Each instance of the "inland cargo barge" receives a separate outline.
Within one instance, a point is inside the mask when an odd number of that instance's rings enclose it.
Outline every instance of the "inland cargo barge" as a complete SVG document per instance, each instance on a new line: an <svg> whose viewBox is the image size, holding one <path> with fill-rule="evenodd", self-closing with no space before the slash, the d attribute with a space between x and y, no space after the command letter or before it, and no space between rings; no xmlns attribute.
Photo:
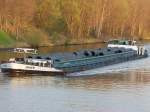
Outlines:
<svg viewBox="0 0 150 112"><path fill-rule="evenodd" d="M124 40L113 40L109 42L107 47L105 48L89 49L85 49L78 51L74 52L56 53L49 54L45 55L34 55L22 58L16 59L11 59L7 62L1 64L1 71L7 73L15 72L34 73L47 73L49 74L54 73L55 75L59 74L63 74L83 71L87 70L101 67L110 65L124 62L139 59L148 57L148 53L144 46L140 45L136 45L136 41Z"/></svg>

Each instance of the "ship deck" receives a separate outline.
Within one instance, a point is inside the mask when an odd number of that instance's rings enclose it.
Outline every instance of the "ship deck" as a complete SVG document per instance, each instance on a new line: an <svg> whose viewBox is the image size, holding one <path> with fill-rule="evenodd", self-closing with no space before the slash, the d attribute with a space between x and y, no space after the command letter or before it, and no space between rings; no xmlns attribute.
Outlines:
<svg viewBox="0 0 150 112"><path fill-rule="evenodd" d="M99 48L97 49L86 49L78 51L70 52L54 53L50 53L46 55L36 55L30 56L27 58L41 59L45 59L49 60L50 59L54 61L56 63L58 63L71 60L77 60L81 59L94 57L101 56L105 57L106 56L112 55L118 53L122 53L126 52L133 51L132 49L118 48Z"/></svg>

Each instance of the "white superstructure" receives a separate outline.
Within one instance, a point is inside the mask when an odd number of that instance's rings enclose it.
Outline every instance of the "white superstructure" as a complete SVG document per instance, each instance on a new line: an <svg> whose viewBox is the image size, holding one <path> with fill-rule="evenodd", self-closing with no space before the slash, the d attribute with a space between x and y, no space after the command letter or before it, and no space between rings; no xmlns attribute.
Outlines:
<svg viewBox="0 0 150 112"><path fill-rule="evenodd" d="M15 72L52 72L56 73L61 72L63 71L57 69L53 67L52 68L52 64L51 60L37 59L30 59L26 58L24 59L20 58L19 61L17 61L14 59L10 59L9 62L2 64L1 63L1 68L2 72L12 72L10 71Z"/></svg>
<svg viewBox="0 0 150 112"><path fill-rule="evenodd" d="M137 51L137 54L142 55L145 53L145 47L142 45L136 45L136 41L126 40L113 40L108 42L108 47L112 48L115 47L120 48L131 49Z"/></svg>
<svg viewBox="0 0 150 112"><path fill-rule="evenodd" d="M128 49L132 49L138 51L138 46L136 45L136 41L132 41L128 40L130 41L124 40L126 41L120 40L121 41L117 40L113 40L108 43L108 47L112 47L110 48L115 47L124 48Z"/></svg>

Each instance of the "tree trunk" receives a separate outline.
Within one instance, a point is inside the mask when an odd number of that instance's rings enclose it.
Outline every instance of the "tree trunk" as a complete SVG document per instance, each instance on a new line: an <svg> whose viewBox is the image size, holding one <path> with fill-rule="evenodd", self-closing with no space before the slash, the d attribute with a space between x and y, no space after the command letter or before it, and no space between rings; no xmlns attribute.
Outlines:
<svg viewBox="0 0 150 112"><path fill-rule="evenodd" d="M108 0L104 0L104 2L101 15L100 22L98 28L97 37L100 37L102 34L103 25L105 13L105 11L107 4Z"/></svg>

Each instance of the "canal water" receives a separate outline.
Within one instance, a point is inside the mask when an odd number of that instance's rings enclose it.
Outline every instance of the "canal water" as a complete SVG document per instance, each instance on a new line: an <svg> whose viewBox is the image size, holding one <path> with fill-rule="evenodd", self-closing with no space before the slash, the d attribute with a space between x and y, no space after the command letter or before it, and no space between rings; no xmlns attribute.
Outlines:
<svg viewBox="0 0 150 112"><path fill-rule="evenodd" d="M5 75L1 73L0 76L0 112L150 112L150 56L149 58L133 61L106 67L79 73L75 73L80 77L74 77L73 73L71 77L38 76L32 76L12 77ZM87 46L58 47L56 48L40 48L40 52L43 53L61 51L69 51L78 50L82 48L91 48L95 47L97 48L101 46L97 45L89 45ZM5 51L1 51L1 55L0 56L1 60L14 56L21 56L15 54L9 53ZM146 48L150 50L150 44L146 44ZM105 46L104 44L100 47Z"/></svg>

